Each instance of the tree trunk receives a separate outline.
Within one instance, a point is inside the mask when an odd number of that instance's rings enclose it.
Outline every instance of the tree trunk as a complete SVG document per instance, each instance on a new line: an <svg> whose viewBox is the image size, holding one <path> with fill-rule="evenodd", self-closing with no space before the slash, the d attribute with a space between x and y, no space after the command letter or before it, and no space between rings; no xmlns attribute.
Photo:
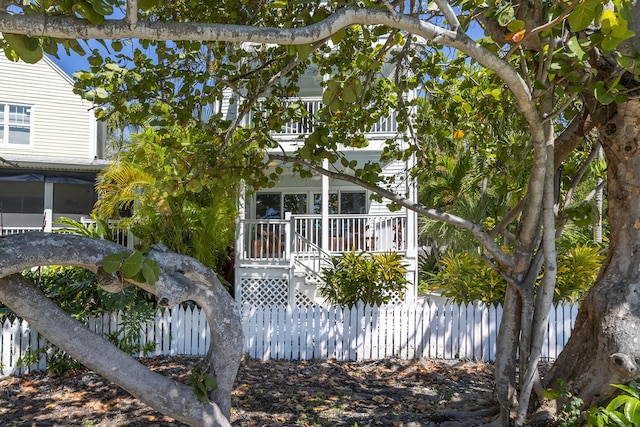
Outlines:
<svg viewBox="0 0 640 427"><path fill-rule="evenodd" d="M559 380L566 380L568 390L584 400L584 407L605 404L614 394L616 389L609 385L613 383L625 383L638 377L640 357L640 341L638 336L637 321L640 316L640 148L638 142L640 122L640 102L630 101L617 106L617 113L600 129L607 163L608 195L610 226L610 243L608 256L598 278L581 305L572 335L564 350L557 359L547 381L548 387L557 388Z"/></svg>
<svg viewBox="0 0 640 427"><path fill-rule="evenodd" d="M44 265L74 265L89 269L97 274L100 286L114 293L122 289L124 283L115 276L106 274L101 267L104 256L128 250L112 242L68 234L26 233L0 238L0 300L35 327L44 337L86 366L121 386L139 399L161 412L189 425L201 427L229 426L232 387L242 356L242 322L234 301L222 286L215 273L194 259L171 252L162 247L154 247L146 256L158 262L161 268L159 278L153 285L132 282L158 297L159 305L170 307L185 301L193 301L199 304L205 312L210 328L210 347L207 356L203 358L204 372L217 380L217 389L209 391L210 402L200 402L192 388L155 374L107 341L71 318L17 273L27 268Z"/></svg>

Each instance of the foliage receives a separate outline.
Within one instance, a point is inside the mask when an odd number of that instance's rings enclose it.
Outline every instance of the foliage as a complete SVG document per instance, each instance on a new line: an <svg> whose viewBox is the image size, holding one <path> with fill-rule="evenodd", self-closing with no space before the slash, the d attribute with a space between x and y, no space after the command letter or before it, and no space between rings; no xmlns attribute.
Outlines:
<svg viewBox="0 0 640 427"><path fill-rule="evenodd" d="M121 311L126 313L120 325L122 333L119 337L113 337L114 343L118 344L122 343L121 349L130 348L134 354L144 349L133 348L131 344L135 341L135 334L139 333L142 324L146 323L155 318L155 305L148 293L135 286L128 287L117 293L106 292L99 287L94 274L83 268L68 266L48 266L24 272L23 276L39 287L41 291L77 320L85 321L86 317L100 315L104 313L115 313Z"/></svg>
<svg viewBox="0 0 640 427"><path fill-rule="evenodd" d="M113 240L113 231L108 222L99 218L94 215L91 215L91 222L85 223L75 220L71 218L63 217L55 221L55 224L65 226L62 228L58 228L54 231L64 233L69 233L100 239Z"/></svg>
<svg viewBox="0 0 640 427"><path fill-rule="evenodd" d="M562 405L558 414L558 425L562 427L579 427L581 424L580 418L581 414L581 409L580 409L584 402L568 390L566 386L566 382L561 380L557 390L549 389L544 390L544 397L551 400L562 400Z"/></svg>
<svg viewBox="0 0 640 427"><path fill-rule="evenodd" d="M194 392L199 400L205 403L209 403L209 393L216 390L218 386L216 378L208 373L200 367L194 367L191 372L186 384L194 388Z"/></svg>
<svg viewBox="0 0 640 427"><path fill-rule="evenodd" d="M429 282L438 271L438 264L437 249L432 247L428 253L420 253L418 256L418 294L421 295L431 291Z"/></svg>
<svg viewBox="0 0 640 427"><path fill-rule="evenodd" d="M427 272L422 278L428 290L438 292L443 296L457 303L468 303L479 300L489 304L498 304L503 301L506 283L503 278L487 265L476 252L456 252L450 251L439 259L438 270ZM593 284L598 273L604 258L599 247L579 242L572 245L565 243L569 247L560 246L561 252L558 257L557 285L555 289L554 302L577 302L581 300L584 294Z"/></svg>
<svg viewBox="0 0 640 427"><path fill-rule="evenodd" d="M610 385L621 390L622 394L615 397L608 403L606 407L590 408L587 411L587 421L589 425L598 427L609 426L627 427L640 425L640 390L639 385L635 380L627 384L612 384Z"/></svg>
<svg viewBox="0 0 640 427"><path fill-rule="evenodd" d="M556 284L554 302L564 301L575 302L582 300L583 295L594 283L604 258L599 247L582 243L578 243L559 254L558 260L557 286Z"/></svg>
<svg viewBox="0 0 640 427"><path fill-rule="evenodd" d="M102 266L105 272L110 274L120 272L126 278L134 280L140 283L146 283L153 285L159 279L160 269L159 264L155 261L144 256L138 249L131 253L125 251L105 256L102 262Z"/></svg>
<svg viewBox="0 0 640 427"><path fill-rule="evenodd" d="M441 269L430 281L432 291L440 292L442 296L459 304L477 301L482 301L487 304L497 304L503 302L506 283L499 275L483 262L477 252L466 252L454 253L450 251L440 259Z"/></svg>
<svg viewBox="0 0 640 427"><path fill-rule="evenodd" d="M377 253L372 254L364 252L357 253L353 250L340 256L332 256L328 266L322 269L322 283L319 288L322 295L330 302L338 305L352 307L360 301L372 305L379 305L387 303L395 297L403 299L407 283L407 270L401 255L395 252Z"/></svg>
<svg viewBox="0 0 640 427"><path fill-rule="evenodd" d="M119 217L122 212L132 211L131 217L121 216L120 220L123 226L129 226L134 234L140 239L140 246L148 247L159 242L176 252L194 257L213 269L220 269L228 258L228 248L233 245L235 222L237 189L240 183L233 174L217 172L213 174L203 170L188 170L188 165L183 157L191 145L196 146L202 142L203 135L196 136L197 132L186 128L175 129L171 136L184 146L180 152L174 152L165 146L166 142L154 129L147 127L140 133L131 135L127 149L122 151L115 162L101 173L97 187L100 198L94 213L103 218ZM146 260L141 267L144 274Z"/></svg>

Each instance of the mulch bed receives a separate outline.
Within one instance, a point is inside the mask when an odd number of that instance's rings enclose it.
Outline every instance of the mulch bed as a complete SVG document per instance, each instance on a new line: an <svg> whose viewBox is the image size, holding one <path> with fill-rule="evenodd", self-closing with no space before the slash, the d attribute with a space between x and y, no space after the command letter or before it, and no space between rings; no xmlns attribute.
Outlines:
<svg viewBox="0 0 640 427"><path fill-rule="evenodd" d="M241 364L233 394L232 425L237 426L296 426L300 427L333 426L381 426L414 427L454 424L452 414L456 411L471 411L495 406L493 399L493 365L486 363L463 361L402 360L390 359L363 362L311 361L265 361L246 359ZM128 393L89 370L79 370L54 378L38 373L0 380L0 426L34 426L38 427L61 426L96 427L163 427L183 425L155 411L132 397ZM199 359L190 357L160 357L142 360L149 368L166 376L185 382L189 372Z"/></svg>

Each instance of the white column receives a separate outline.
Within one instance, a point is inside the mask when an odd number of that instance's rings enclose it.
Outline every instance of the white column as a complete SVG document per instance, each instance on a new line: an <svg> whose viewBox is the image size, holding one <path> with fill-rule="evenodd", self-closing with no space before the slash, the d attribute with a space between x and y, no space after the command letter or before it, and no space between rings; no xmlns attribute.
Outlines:
<svg viewBox="0 0 640 427"><path fill-rule="evenodd" d="M43 231L48 232L52 232L53 203L54 191L54 184L50 182L44 182L44 210L43 227Z"/></svg>
<svg viewBox="0 0 640 427"><path fill-rule="evenodd" d="M245 184L241 183L238 193L238 210L236 219L235 238L235 258L234 267L235 271L234 276L234 295L237 302L241 301L241 294L242 290L239 285L240 283L240 265L245 249L245 237L244 222L242 221L245 217L245 207L246 199Z"/></svg>
<svg viewBox="0 0 640 427"><path fill-rule="evenodd" d="M322 182L321 203L322 243L322 248L325 252L329 252L329 177L325 175L322 175ZM328 159L324 159L322 167L325 169L329 169L329 164Z"/></svg>

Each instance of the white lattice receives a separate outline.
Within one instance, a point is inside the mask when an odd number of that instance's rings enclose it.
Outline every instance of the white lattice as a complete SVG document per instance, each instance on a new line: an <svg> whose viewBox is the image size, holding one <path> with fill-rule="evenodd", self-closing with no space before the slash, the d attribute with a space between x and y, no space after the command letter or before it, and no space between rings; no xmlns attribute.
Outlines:
<svg viewBox="0 0 640 427"><path fill-rule="evenodd" d="M301 307L308 307L318 305L313 301L306 295L300 292L296 291L295 296L295 300L296 306Z"/></svg>
<svg viewBox="0 0 640 427"><path fill-rule="evenodd" d="M256 306L286 306L288 303L288 280L281 278L242 278L240 282L241 290L241 303Z"/></svg>

